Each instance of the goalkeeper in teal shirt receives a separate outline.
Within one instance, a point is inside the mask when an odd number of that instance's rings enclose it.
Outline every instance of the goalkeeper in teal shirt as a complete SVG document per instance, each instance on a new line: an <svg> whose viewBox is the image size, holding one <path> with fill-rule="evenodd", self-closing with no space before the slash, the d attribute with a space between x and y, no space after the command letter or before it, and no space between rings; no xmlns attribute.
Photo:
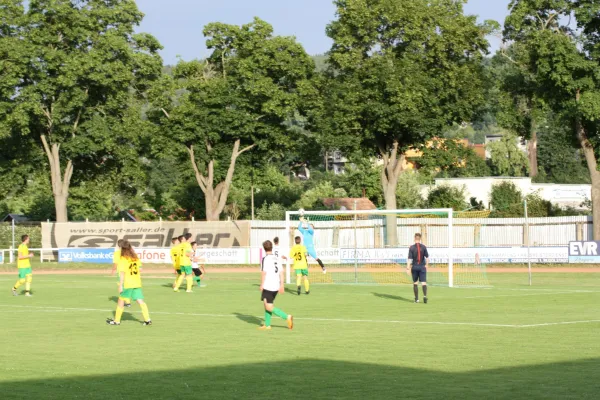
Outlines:
<svg viewBox="0 0 600 400"><path fill-rule="evenodd" d="M298 231L302 234L303 240L303 244L306 248L309 255L316 260L321 267L324 273L326 273L326 269L322 261L317 255L314 244L314 225L308 223L306 219L300 218L300 223L298 227Z"/></svg>

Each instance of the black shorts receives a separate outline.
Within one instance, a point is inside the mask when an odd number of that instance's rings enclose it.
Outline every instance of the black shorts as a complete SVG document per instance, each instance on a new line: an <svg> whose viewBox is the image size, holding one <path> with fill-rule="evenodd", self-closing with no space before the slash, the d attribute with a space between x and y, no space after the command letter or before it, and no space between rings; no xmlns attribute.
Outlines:
<svg viewBox="0 0 600 400"><path fill-rule="evenodd" d="M193 268L192 270L195 276L198 277L202 275L202 271L198 268Z"/></svg>
<svg viewBox="0 0 600 400"><path fill-rule="evenodd" d="M278 293L279 292L275 291L264 290L264 288L261 294L261 301L266 300L268 304L273 304L276 297Z"/></svg>
<svg viewBox="0 0 600 400"><path fill-rule="evenodd" d="M412 277L414 283L418 282L418 281L422 282L426 282L427 280L426 276L427 276L426 268L424 267L418 267L420 268L415 268L411 269Z"/></svg>

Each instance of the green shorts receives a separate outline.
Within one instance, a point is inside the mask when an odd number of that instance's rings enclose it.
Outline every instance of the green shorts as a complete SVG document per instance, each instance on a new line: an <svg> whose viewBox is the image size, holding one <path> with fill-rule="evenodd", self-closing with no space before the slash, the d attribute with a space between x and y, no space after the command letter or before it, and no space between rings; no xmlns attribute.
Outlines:
<svg viewBox="0 0 600 400"><path fill-rule="evenodd" d="M308 276L309 274L309 273L308 269L297 269L295 270L296 276L300 275L304 276Z"/></svg>
<svg viewBox="0 0 600 400"><path fill-rule="evenodd" d="M141 299L142 301L144 298L142 288L131 288L127 289L124 289L120 294L119 298L125 300L136 301Z"/></svg>
<svg viewBox="0 0 600 400"><path fill-rule="evenodd" d="M32 270L30 266L29 268L20 268L18 269L18 273L19 279L25 279L27 275L31 275L32 274Z"/></svg>
<svg viewBox="0 0 600 400"><path fill-rule="evenodd" d="M190 266L181 266L181 273L188 275L191 275L192 273L192 267Z"/></svg>

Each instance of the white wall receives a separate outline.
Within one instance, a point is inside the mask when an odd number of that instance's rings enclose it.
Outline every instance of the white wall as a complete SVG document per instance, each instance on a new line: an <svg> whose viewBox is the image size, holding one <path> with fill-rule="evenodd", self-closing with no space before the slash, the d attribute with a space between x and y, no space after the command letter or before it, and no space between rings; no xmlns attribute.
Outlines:
<svg viewBox="0 0 600 400"><path fill-rule="evenodd" d="M478 201L482 201L486 207L489 207L490 197L492 186L504 181L509 181L514 183L522 192L525 195L532 193L538 192L542 198L563 207L569 206L577 208L587 199L591 199L591 185L583 184L543 184L533 183L530 178L494 177L485 177L481 178L452 178L436 179L434 185L425 185L421 188L423 196L426 196L432 188L442 185L448 185L460 187L465 187L465 199L468 203L471 197L475 197Z"/></svg>

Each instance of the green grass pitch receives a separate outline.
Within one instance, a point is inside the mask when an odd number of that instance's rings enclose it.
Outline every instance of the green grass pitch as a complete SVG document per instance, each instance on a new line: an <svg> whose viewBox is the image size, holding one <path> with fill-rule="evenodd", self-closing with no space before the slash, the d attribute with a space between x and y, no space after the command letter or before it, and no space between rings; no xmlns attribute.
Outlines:
<svg viewBox="0 0 600 400"><path fill-rule="evenodd" d="M600 397L600 314L600 274L534 274L534 287L527 286L527 275L492 274L493 289L470 289L430 288L430 304L413 304L411 286L377 286L313 285L310 295L297 296L290 291L277 298L276 305L295 316L296 327L290 332L283 321L273 316L274 330L266 332L256 330L264 317L257 284L250 280L210 279L192 294L172 293L170 276L144 279L144 292L154 325L143 328L138 305L125 312L122 326L106 326L105 319L113 315L117 288L113 277L88 275L34 275L34 298L12 297L9 290L16 276L0 275L0 285L6 289L0 299L1 332L0 357L0 398L5 399L336 399L591 399Z"/></svg>

